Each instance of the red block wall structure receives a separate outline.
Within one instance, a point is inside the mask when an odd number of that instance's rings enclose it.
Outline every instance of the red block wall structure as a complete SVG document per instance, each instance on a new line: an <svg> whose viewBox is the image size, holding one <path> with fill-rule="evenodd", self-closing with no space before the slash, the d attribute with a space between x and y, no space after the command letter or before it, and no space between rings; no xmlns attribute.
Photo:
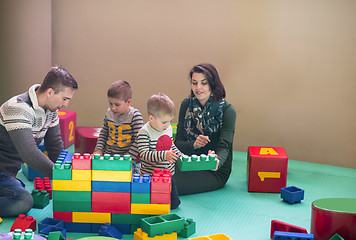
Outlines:
<svg viewBox="0 0 356 240"><path fill-rule="evenodd" d="M271 192L280 193L282 188L286 186L287 177L288 157L283 147L272 147L250 146L248 149L247 170L248 192Z"/></svg>

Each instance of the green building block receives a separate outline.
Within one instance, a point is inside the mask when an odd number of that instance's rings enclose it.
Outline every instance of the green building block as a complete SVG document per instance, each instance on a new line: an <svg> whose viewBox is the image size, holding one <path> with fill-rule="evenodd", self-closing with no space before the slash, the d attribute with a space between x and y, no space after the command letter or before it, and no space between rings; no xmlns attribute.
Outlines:
<svg viewBox="0 0 356 240"><path fill-rule="evenodd" d="M338 234L336 232L336 234L332 236L329 240L344 240L344 238L343 238Z"/></svg>
<svg viewBox="0 0 356 240"><path fill-rule="evenodd" d="M26 229L23 233L21 229L15 229L12 236L12 240L18 240L22 239L27 240L33 240L35 239L35 235L32 229Z"/></svg>
<svg viewBox="0 0 356 240"><path fill-rule="evenodd" d="M145 218L144 217L141 221L141 229L149 235L149 237L153 237L157 235L169 234L173 232L180 232L184 227L184 219L175 214L168 214L164 215L156 216Z"/></svg>
<svg viewBox="0 0 356 240"><path fill-rule="evenodd" d="M130 155L124 155L123 157L117 154L116 154L112 157L108 154L104 154L103 158L102 156L101 158L100 154L95 154L93 159L92 160L92 170L101 170L122 171L131 171L132 167L132 161Z"/></svg>
<svg viewBox="0 0 356 240"><path fill-rule="evenodd" d="M131 193L131 203L135 203L150 204L151 199L150 198L150 193Z"/></svg>
<svg viewBox="0 0 356 240"><path fill-rule="evenodd" d="M64 164L60 161L56 161L56 162L53 167L52 174L52 179L61 180L72 180L72 168L70 163L66 163Z"/></svg>
<svg viewBox="0 0 356 240"><path fill-rule="evenodd" d="M49 193L46 191L40 191L36 189L33 189L31 194L33 199L33 208L43 209L45 207L49 204Z"/></svg>
<svg viewBox="0 0 356 240"><path fill-rule="evenodd" d="M184 223L184 229L180 232L178 234L179 237L187 238L194 234L196 231L196 224L193 220L193 219L188 218L190 219L186 219Z"/></svg>
<svg viewBox="0 0 356 240"><path fill-rule="evenodd" d="M177 130L177 123L171 123L172 129L172 135L173 141L175 141Z"/></svg>
<svg viewBox="0 0 356 240"><path fill-rule="evenodd" d="M185 156L178 158L177 163L177 164L180 169L180 171L197 171L208 170L212 170L216 169L217 162L215 154L211 154L207 157L204 153L198 157L197 155L192 155L191 157Z"/></svg>
<svg viewBox="0 0 356 240"><path fill-rule="evenodd" d="M54 232L49 232L48 236L48 240L65 240L65 239L61 232L59 231L52 231Z"/></svg>
<svg viewBox="0 0 356 240"><path fill-rule="evenodd" d="M139 214L124 214L112 213L111 216L111 223L114 224L127 224L140 226L141 220L142 218L146 218L151 215Z"/></svg>
<svg viewBox="0 0 356 240"><path fill-rule="evenodd" d="M92 206L91 199L91 191L53 191L53 211L64 212L91 212L91 204Z"/></svg>

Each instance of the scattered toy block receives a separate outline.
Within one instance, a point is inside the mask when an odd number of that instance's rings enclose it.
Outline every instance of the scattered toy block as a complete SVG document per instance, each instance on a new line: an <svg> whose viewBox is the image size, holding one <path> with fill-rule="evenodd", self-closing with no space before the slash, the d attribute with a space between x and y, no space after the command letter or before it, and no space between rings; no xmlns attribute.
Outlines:
<svg viewBox="0 0 356 240"><path fill-rule="evenodd" d="M217 161L216 156L215 154L211 154L207 156L203 154L199 156L195 155L190 156L190 157L185 155L182 157L177 159L177 164L180 169L180 171L197 171L208 170L212 170L216 169L217 165Z"/></svg>
<svg viewBox="0 0 356 240"><path fill-rule="evenodd" d="M180 237L187 238L194 234L196 231L196 223L193 221L194 220L189 218L184 221L184 226L183 230L178 233L179 238Z"/></svg>
<svg viewBox="0 0 356 240"><path fill-rule="evenodd" d="M251 146L248 147L247 168L248 190L250 192L271 192L280 193L281 189L286 186L287 177L287 173L288 157L283 147L261 147Z"/></svg>
<svg viewBox="0 0 356 240"><path fill-rule="evenodd" d="M232 240L232 239L224 234L220 233L222 234L216 234L200 237L192 238L187 239L189 240Z"/></svg>
<svg viewBox="0 0 356 240"><path fill-rule="evenodd" d="M338 234L337 233L333 235L329 240L344 240L344 238L343 238Z"/></svg>
<svg viewBox="0 0 356 240"><path fill-rule="evenodd" d="M29 240L33 240L35 239L35 235L33 230L31 229L27 229L23 231L22 229L14 229L13 235L12 236L12 240L18 240L22 239Z"/></svg>
<svg viewBox="0 0 356 240"><path fill-rule="evenodd" d="M36 177L34 180L34 189L36 189L40 191L47 191L49 194L49 198L52 199L52 187L50 179L48 177L44 177L42 180L40 177Z"/></svg>
<svg viewBox="0 0 356 240"><path fill-rule="evenodd" d="M134 193L150 193L151 191L151 177L148 175L150 174L143 174L143 176L140 176L140 174L134 174L132 178L131 185L131 192Z"/></svg>
<svg viewBox="0 0 356 240"><path fill-rule="evenodd" d="M59 232L62 236L66 237L66 229L63 227L51 226L49 226L45 228L40 231L37 232L40 234L47 235L49 236L51 232ZM55 234L52 236L59 236L59 234Z"/></svg>
<svg viewBox="0 0 356 240"><path fill-rule="evenodd" d="M58 110L59 123L61 132L61 137L64 145L64 149L73 144L74 144L75 137L76 121L76 112L74 111L60 110Z"/></svg>
<svg viewBox="0 0 356 240"><path fill-rule="evenodd" d="M172 234L164 234L161 236L149 237L148 234L141 230L143 229L139 228L134 232L134 240L177 240L177 233L175 232L170 233Z"/></svg>
<svg viewBox="0 0 356 240"><path fill-rule="evenodd" d="M131 171L132 169L132 161L130 155L125 155L121 158L120 155L116 154L112 157L108 154L104 154L101 158L100 154L95 154L93 159L92 160L92 170L101 170L122 171Z"/></svg>
<svg viewBox="0 0 356 240"><path fill-rule="evenodd" d="M39 232L46 228L50 226L55 227L64 228L64 221L59 219L51 218L46 218L44 219L38 223L38 230Z"/></svg>
<svg viewBox="0 0 356 240"><path fill-rule="evenodd" d="M3 220L0 216L0 224Z"/></svg>
<svg viewBox="0 0 356 240"><path fill-rule="evenodd" d="M31 195L33 199L33 208L43 209L45 207L49 204L49 193L46 191L40 191L34 188L31 194Z"/></svg>
<svg viewBox="0 0 356 240"><path fill-rule="evenodd" d="M314 240L314 236L313 234L299 233L289 232L275 231L274 233L273 240Z"/></svg>
<svg viewBox="0 0 356 240"><path fill-rule="evenodd" d="M89 153L86 153L82 155L78 153L76 153L73 155L72 162L72 169L90 170L91 170L91 157Z"/></svg>
<svg viewBox="0 0 356 240"><path fill-rule="evenodd" d="M302 233L307 233L307 230L304 228L294 225L280 221L276 220L272 220L271 223L271 227L270 238L273 239L273 235L275 231L289 232Z"/></svg>
<svg viewBox="0 0 356 240"><path fill-rule="evenodd" d="M118 239L122 239L122 233L114 226L108 223L102 225L99 231L99 236L110 237Z"/></svg>
<svg viewBox="0 0 356 240"><path fill-rule="evenodd" d="M184 227L184 219L179 216L175 214L167 214L165 215L149 217L141 219L141 229L149 235L149 237L153 237L156 235L161 235L166 233L169 234L173 232L180 232Z"/></svg>
<svg viewBox="0 0 356 240"><path fill-rule="evenodd" d="M48 240L65 240L65 235L63 235L61 231L52 231L48 233Z"/></svg>
<svg viewBox="0 0 356 240"><path fill-rule="evenodd" d="M10 230L10 231L14 231L16 229L20 229L23 231L25 231L27 229L31 229L34 231L36 231L36 220L31 216L27 216L26 218L25 214L20 214L16 219L13 224Z"/></svg>
<svg viewBox="0 0 356 240"><path fill-rule="evenodd" d="M304 190L301 189L294 186L290 186L290 187L281 188L281 198L282 198L284 202L288 202L290 204L300 203L304 198Z"/></svg>

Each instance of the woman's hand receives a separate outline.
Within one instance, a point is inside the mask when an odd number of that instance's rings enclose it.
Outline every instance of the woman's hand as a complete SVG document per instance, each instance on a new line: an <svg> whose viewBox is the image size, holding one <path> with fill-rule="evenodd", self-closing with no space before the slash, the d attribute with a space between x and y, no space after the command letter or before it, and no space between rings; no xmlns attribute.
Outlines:
<svg viewBox="0 0 356 240"><path fill-rule="evenodd" d="M217 162L216 168L213 170L211 171L217 171L219 167L219 162L220 162L217 155L216 156L215 151L209 150L208 153L208 155L213 154L215 154Z"/></svg>
<svg viewBox="0 0 356 240"><path fill-rule="evenodd" d="M194 143L194 149L200 148L205 146L206 144L210 142L210 140L208 136L200 135L196 138L196 139Z"/></svg>

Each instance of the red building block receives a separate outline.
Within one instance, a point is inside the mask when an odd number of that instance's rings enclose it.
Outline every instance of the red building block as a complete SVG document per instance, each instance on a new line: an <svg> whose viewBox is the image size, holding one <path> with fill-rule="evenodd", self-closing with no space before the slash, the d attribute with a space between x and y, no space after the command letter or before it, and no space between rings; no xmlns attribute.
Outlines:
<svg viewBox="0 0 356 240"><path fill-rule="evenodd" d="M82 126L84 127L77 127L76 129L76 133L75 146L76 152L83 154L86 153L93 153L95 148L100 131L100 128L94 127L86 127Z"/></svg>
<svg viewBox="0 0 356 240"><path fill-rule="evenodd" d="M64 221L65 222L72 222L72 212L61 212L53 211L53 218L55 219L59 219Z"/></svg>
<svg viewBox="0 0 356 240"><path fill-rule="evenodd" d="M119 192L92 192L92 212L114 213L131 213L131 193Z"/></svg>
<svg viewBox="0 0 356 240"><path fill-rule="evenodd" d="M10 230L10 231L14 231L16 229L20 229L23 231L25 231L27 229L31 229L34 231L36 231L36 220L31 216L27 216L26 218L25 214L20 214L19 216L14 222Z"/></svg>
<svg viewBox="0 0 356 240"><path fill-rule="evenodd" d="M152 174L151 183L151 194L154 193L170 193L171 189L171 173L169 169L164 169L162 172L160 169L156 168Z"/></svg>
<svg viewBox="0 0 356 240"><path fill-rule="evenodd" d="M286 186L287 179L287 175L288 157L283 147L261 147L250 146L248 149L247 170L248 192L271 192L280 193L282 188Z"/></svg>
<svg viewBox="0 0 356 240"><path fill-rule="evenodd" d="M76 112L74 111L59 110L58 112L59 122L61 133L61 137L64 144L64 148L66 148L73 144L74 144L75 139L76 121Z"/></svg>
<svg viewBox="0 0 356 240"><path fill-rule="evenodd" d="M276 220L272 220L271 223L271 229L270 238L273 239L273 236L275 231L290 232L299 233L303 233L307 234L307 230L304 228L300 227L290 224L280 221Z"/></svg>
<svg viewBox="0 0 356 240"><path fill-rule="evenodd" d="M48 177L44 177L42 180L40 177L36 177L34 180L34 188L40 191L47 191L49 194L50 199L52 199L52 188L50 179Z"/></svg>
<svg viewBox="0 0 356 240"><path fill-rule="evenodd" d="M150 198L150 203L153 204L170 204L171 196L171 194L169 193L160 193L154 192L150 194L151 200Z"/></svg>
<svg viewBox="0 0 356 240"><path fill-rule="evenodd" d="M72 169L79 170L77 169L86 170L91 170L91 157L89 153L86 153L82 155L78 154L80 153L76 153L73 155L72 162Z"/></svg>

